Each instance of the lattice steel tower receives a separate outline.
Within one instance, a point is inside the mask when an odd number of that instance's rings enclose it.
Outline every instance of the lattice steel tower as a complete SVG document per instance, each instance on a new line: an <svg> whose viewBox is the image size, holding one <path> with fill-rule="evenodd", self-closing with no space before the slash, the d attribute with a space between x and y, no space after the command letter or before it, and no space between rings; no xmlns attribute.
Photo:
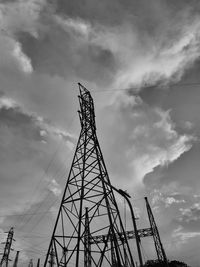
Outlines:
<svg viewBox="0 0 200 267"><path fill-rule="evenodd" d="M0 267L8 267L9 258L12 242L14 239L13 240L14 231L13 227L11 227L8 233L7 239L5 243L4 252L0 263Z"/></svg>
<svg viewBox="0 0 200 267"><path fill-rule="evenodd" d="M134 263L121 218L110 181L96 134L95 116L93 100L89 91L79 83L80 96L79 97L80 109L79 114L81 126L81 130L74 156L61 203L46 258L44 265L46 267L51 262L52 250L55 254L54 261L54 266L59 267L63 266L88 267L92 266L101 267L111 266L114 267L134 267ZM103 235L105 236L103 243L97 242L92 236Z"/></svg>
<svg viewBox="0 0 200 267"><path fill-rule="evenodd" d="M159 262L163 262L164 263L166 267L168 267L168 261L166 256L165 251L162 244L159 233L154 217L150 206L148 200L146 196L145 198L146 206L149 219L151 230L154 241L156 251L158 259Z"/></svg>

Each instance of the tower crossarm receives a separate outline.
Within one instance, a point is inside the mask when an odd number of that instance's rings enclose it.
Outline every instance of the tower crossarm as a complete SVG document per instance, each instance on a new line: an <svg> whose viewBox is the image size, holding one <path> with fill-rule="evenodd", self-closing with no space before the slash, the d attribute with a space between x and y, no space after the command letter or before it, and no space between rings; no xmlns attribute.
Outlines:
<svg viewBox="0 0 200 267"><path fill-rule="evenodd" d="M90 244L94 244L101 243L110 242L111 240L111 236L108 240L107 237L107 235L97 235L99 236L95 236L91 237L90 242ZM152 232L151 228L146 228L142 229L138 229L138 234L140 238L142 238L146 237L153 236L153 232ZM135 237L135 233L132 229L132 231L126 231L126 238L129 239L134 239ZM119 240L123 240L124 239L124 235L121 233L122 234L118 234L117 237Z"/></svg>

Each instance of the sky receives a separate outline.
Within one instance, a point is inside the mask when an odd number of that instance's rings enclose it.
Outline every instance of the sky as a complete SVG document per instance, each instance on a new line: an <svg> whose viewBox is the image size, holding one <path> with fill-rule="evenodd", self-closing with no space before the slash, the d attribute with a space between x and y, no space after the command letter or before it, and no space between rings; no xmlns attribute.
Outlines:
<svg viewBox="0 0 200 267"><path fill-rule="evenodd" d="M0 0L0 185L0 237L3 242L6 236L5 232L14 226L15 238L11 259L14 259L16 250L20 250L20 267L28 266L28 262L33 258L35 265L37 258L44 259L50 239L62 193L67 177L80 129L78 118L78 81L88 88L94 98L98 136L111 181L114 186L127 190L132 197L132 203L139 219L137 223L139 228L148 227L148 222L145 214L143 197L147 196L152 208L168 258L183 261L193 267L200 266L199 244L200 240L200 163L200 144L199 140L200 130L200 80L199 76L200 64L200 2L193 0L156 0L152 1L144 0L137 1L133 0L83 0ZM152 241L148 238L142 241L146 259L153 257ZM4 250L1 244L0 251Z"/></svg>

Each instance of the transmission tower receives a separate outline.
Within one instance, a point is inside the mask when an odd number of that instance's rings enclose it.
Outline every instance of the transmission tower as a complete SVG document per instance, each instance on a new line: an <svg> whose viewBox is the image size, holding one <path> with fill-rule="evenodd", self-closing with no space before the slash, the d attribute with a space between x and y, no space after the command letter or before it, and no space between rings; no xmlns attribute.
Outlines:
<svg viewBox="0 0 200 267"><path fill-rule="evenodd" d="M17 267L18 265L19 251L17 251L16 254L15 261L14 259L13 267Z"/></svg>
<svg viewBox="0 0 200 267"><path fill-rule="evenodd" d="M79 83L80 96L79 97L80 109L79 114L81 126L81 130L71 167L56 221L48 250L44 265L46 267L51 257L51 251L54 250L55 254L55 266L59 267L63 266L88 267L91 265L97 267L115 267L134 267L134 263L122 221L112 188L96 133L95 116L93 100L89 91ZM92 242L87 241L88 234L93 241L93 236L98 235L105 235L104 243Z"/></svg>
<svg viewBox="0 0 200 267"><path fill-rule="evenodd" d="M7 239L5 243L1 243L4 244L5 244L4 251L0 264L0 267L8 267L8 262L10 261L9 258L12 242L14 239L13 240L14 230L12 226L8 233Z"/></svg>
<svg viewBox="0 0 200 267"><path fill-rule="evenodd" d="M154 217L150 206L148 200L146 196L145 198L146 206L149 219L151 229L154 241L156 251L158 259L158 261L163 262L166 266L167 267L168 265L168 261L162 244L159 233Z"/></svg>

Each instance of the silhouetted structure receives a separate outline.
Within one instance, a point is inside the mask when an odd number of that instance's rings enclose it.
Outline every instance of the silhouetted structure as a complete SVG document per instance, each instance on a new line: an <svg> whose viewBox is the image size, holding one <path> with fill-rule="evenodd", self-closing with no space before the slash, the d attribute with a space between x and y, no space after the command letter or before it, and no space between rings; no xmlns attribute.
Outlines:
<svg viewBox="0 0 200 267"><path fill-rule="evenodd" d="M79 83L80 96L79 97L80 109L79 114L81 126L81 130L74 156L55 225L44 265L46 267L51 257L51 251L54 250L55 256L55 266L59 267L64 266L87 267L94 266L98 267L105 266L120 267L124 266L129 267L134 267L134 263L124 228L107 171L96 133L95 116L93 100L88 90ZM99 243L92 239L95 235L100 235L105 237L103 243ZM90 237L91 243L88 239L89 235Z"/></svg>
<svg viewBox="0 0 200 267"><path fill-rule="evenodd" d="M168 266L168 263L166 255L161 241L158 229L156 225L156 223L150 206L148 200L146 196L145 198L146 206L149 219L151 229L153 237L156 250L158 261L159 262L165 264L162 266Z"/></svg>
<svg viewBox="0 0 200 267"><path fill-rule="evenodd" d="M134 230L128 231L125 232L127 240L135 238L137 242L136 243L138 251L138 257L140 265L140 267L143 266L143 261L140 248L141 244L141 238L148 237L153 237L157 256L158 259L154 261L154 260L148 262L148 264L152 263L153 261L153 264L158 264L155 266L159 266L159 264L164 267L168 266L168 263L164 249L162 245L157 226L150 206L147 198L145 198L146 206L150 224L150 228L137 229L136 222L136 221L131 203L128 199L130 196L124 191L120 189L118 189L113 186L112 187L113 189L123 196L124 196L128 203L130 208L133 223L134 227L133 226ZM99 235L95 236L92 236L90 242L91 244L96 243L103 243L106 238L106 235ZM123 233L120 233L120 235L115 237L119 239L123 237ZM110 239L108 239L108 242L110 242Z"/></svg>
<svg viewBox="0 0 200 267"><path fill-rule="evenodd" d="M148 260L144 265L144 267L164 267L166 266L164 262L160 262L159 260ZM168 261L168 266L171 267L189 267L186 263L174 260L169 262Z"/></svg>
<svg viewBox="0 0 200 267"><path fill-rule="evenodd" d="M38 259L37 266L38 267L40 267L40 259Z"/></svg>
<svg viewBox="0 0 200 267"><path fill-rule="evenodd" d="M12 242L13 240L14 230L12 226L10 230L9 230L6 242L5 242L1 244L5 244L3 255L1 260L0 265L2 267L8 267L9 258Z"/></svg>
<svg viewBox="0 0 200 267"><path fill-rule="evenodd" d="M17 251L16 254L15 261L14 259L13 267L17 267L18 265L19 251Z"/></svg>

